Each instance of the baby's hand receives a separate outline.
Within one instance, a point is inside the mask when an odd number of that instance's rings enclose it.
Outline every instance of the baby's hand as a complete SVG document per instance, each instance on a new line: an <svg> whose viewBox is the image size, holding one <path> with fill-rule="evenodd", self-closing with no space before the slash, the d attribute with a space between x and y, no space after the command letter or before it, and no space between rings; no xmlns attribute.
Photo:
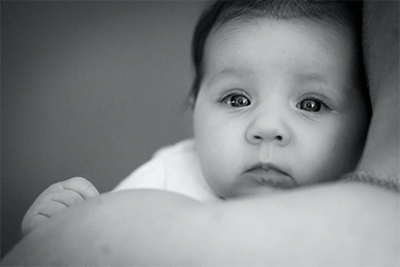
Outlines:
<svg viewBox="0 0 400 267"><path fill-rule="evenodd" d="M99 193L95 187L87 179L76 177L64 181L53 184L46 189L34 202L25 215L22 224L22 229L23 235L26 235L42 223L61 211L66 208L81 200L87 199L99 195Z"/></svg>

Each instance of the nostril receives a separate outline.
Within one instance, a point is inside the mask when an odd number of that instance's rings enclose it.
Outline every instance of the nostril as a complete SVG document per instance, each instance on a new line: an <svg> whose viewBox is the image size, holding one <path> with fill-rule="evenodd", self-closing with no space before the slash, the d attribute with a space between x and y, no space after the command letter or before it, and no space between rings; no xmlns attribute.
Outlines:
<svg viewBox="0 0 400 267"><path fill-rule="evenodd" d="M255 135L253 136L254 140L263 140L265 139L261 136L259 135ZM283 139L284 138L280 135L276 135L278 136L275 136L275 139L279 141L282 141Z"/></svg>
<svg viewBox="0 0 400 267"><path fill-rule="evenodd" d="M261 140L264 138L260 137L262 136L256 135L254 137L255 140Z"/></svg>

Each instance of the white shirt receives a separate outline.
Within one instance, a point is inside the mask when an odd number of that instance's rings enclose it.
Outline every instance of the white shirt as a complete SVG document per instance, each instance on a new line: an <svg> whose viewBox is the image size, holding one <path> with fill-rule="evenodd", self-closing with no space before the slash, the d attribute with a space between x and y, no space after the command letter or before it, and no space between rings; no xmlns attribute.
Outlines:
<svg viewBox="0 0 400 267"><path fill-rule="evenodd" d="M201 171L195 144L194 139L188 139L179 142L176 144L159 149L153 156L151 160L147 162L134 171L127 177L119 183L113 191L132 189L156 189L169 191L187 196L202 202L218 201L222 199L215 195L204 179Z"/></svg>

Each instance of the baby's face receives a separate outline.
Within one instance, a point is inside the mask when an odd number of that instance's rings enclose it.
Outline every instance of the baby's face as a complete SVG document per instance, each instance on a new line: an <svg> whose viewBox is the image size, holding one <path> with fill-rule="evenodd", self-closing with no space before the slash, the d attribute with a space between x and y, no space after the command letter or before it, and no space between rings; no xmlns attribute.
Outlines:
<svg viewBox="0 0 400 267"><path fill-rule="evenodd" d="M345 28L335 28L309 21L293 21L259 19L248 22L229 22L211 34L206 45L204 61L205 71L194 112L194 130L200 162L206 181L217 194L225 198L269 192L278 189L286 189L303 185L332 180L355 168L362 151L369 120L360 89L356 88L354 60L351 35Z"/></svg>

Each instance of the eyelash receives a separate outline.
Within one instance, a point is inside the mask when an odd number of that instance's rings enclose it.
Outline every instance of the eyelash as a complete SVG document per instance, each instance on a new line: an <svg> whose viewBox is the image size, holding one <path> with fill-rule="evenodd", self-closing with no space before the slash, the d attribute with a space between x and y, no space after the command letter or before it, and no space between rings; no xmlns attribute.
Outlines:
<svg viewBox="0 0 400 267"><path fill-rule="evenodd" d="M304 95L296 105L296 107L307 112L317 113L326 110L330 110L330 107L323 101L317 97L313 95ZM229 106L233 108L238 108L245 107L251 105L251 101L247 95L245 93L241 92L232 92L227 94L220 98L219 103L222 103ZM237 98L236 100L232 99L236 97L240 97L244 98L245 103L241 102L240 104L237 104ZM315 105L313 106L308 106L307 108L307 104L310 105ZM306 101L313 101L307 103ZM316 110L311 110L314 109Z"/></svg>
<svg viewBox="0 0 400 267"><path fill-rule="evenodd" d="M330 110L330 107L323 101L317 97L316 97L313 95L306 95L302 97L296 107L307 112L311 112L315 113L320 112L326 110ZM309 102L308 104L316 104L318 106L314 107L308 106L302 106L304 105L302 104L307 105L307 103L304 101L312 101L311 103ZM309 108L310 110L306 109ZM316 110L311 110L314 109Z"/></svg>
<svg viewBox="0 0 400 267"><path fill-rule="evenodd" d="M242 92L233 92L223 96L218 102L219 102L234 108L238 108L247 106L251 105L251 101L249 97L245 94ZM245 99L241 99L247 102L244 103L244 105L242 101L242 103L238 104L238 106L234 106L237 100L232 99L235 97L240 97Z"/></svg>

